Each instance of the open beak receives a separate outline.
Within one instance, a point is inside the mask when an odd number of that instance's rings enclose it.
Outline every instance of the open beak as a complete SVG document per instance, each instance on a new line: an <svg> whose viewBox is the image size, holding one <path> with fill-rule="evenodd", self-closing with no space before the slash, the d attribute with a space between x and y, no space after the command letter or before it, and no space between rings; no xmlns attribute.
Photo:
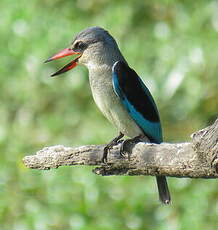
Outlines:
<svg viewBox="0 0 218 230"><path fill-rule="evenodd" d="M68 71L77 66L79 58L81 57L82 53L73 51L73 50L69 48L65 48L67 49L64 49L51 57L44 62L45 63L62 58L67 56L76 55L76 54L80 56L77 57L69 63L59 70L50 76L52 76L52 77L63 73Z"/></svg>

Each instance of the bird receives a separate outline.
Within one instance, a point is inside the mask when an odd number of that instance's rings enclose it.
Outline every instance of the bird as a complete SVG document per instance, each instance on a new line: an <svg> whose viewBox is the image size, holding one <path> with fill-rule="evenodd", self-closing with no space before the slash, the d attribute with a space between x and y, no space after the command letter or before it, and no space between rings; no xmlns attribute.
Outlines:
<svg viewBox="0 0 218 230"><path fill-rule="evenodd" d="M74 68L79 64L87 67L92 94L95 102L97 106L106 118L117 128L119 135L112 140L104 149L102 160L105 164L107 161L107 155L112 147L121 141L122 143L120 154L122 155L128 141L142 141L160 144L163 140L161 123L158 110L154 100L149 90L138 75L128 64L121 52L116 41L106 29L97 26L86 28L77 34L69 46L55 54L46 60L45 63L68 56L77 55L72 61L50 76L53 77L66 72ZM157 186L159 193L159 200L164 204L170 204L171 199L166 178L165 176L156 176ZM123 136L130 138L122 141Z"/></svg>

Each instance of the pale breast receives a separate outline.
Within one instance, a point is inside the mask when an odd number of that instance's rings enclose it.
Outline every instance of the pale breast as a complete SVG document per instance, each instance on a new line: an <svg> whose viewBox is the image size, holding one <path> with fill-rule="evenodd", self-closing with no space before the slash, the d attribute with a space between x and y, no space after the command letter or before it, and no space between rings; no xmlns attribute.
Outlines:
<svg viewBox="0 0 218 230"><path fill-rule="evenodd" d="M117 127L118 131L119 131L128 136L132 138L134 137L142 134L141 130L133 120L127 112L123 105L121 104L120 100L113 90L111 71L112 70L107 70L109 71L93 71L89 73L89 76L91 88L94 100L98 107L104 115L113 125Z"/></svg>

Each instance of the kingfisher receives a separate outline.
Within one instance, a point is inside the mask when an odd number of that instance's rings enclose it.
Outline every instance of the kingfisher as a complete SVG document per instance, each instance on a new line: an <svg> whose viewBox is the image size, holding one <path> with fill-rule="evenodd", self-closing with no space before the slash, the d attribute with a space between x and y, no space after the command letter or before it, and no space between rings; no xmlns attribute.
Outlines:
<svg viewBox="0 0 218 230"><path fill-rule="evenodd" d="M44 62L48 62L68 56L73 55L77 55L72 61L50 76L55 76L67 72L80 64L88 67L89 76L89 80L93 97L96 104L105 117L117 128L119 135L106 145L103 153L102 162L106 163L109 150L115 145L122 141L120 154L123 155L128 142L135 141L133 142L141 141L155 143L159 144L163 141L161 123L157 107L153 98L150 92L136 72L130 67L122 54L114 38L103 28L95 26L87 28L79 33L68 47L57 53ZM157 185L159 193L159 199L164 204L169 204L171 200L166 178L165 176L156 176ZM125 136L130 139L121 140Z"/></svg>

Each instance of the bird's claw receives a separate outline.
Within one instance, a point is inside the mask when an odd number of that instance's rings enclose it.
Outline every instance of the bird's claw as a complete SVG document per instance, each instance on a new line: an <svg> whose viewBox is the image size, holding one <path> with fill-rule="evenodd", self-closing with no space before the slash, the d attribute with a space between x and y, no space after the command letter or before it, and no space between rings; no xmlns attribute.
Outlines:
<svg viewBox="0 0 218 230"><path fill-rule="evenodd" d="M132 144L137 143L141 141L142 136L137 136L131 139L127 139L122 142L120 150L120 156L124 158L127 153L128 156L128 160L130 160L131 150L131 148Z"/></svg>
<svg viewBox="0 0 218 230"><path fill-rule="evenodd" d="M120 152L119 153L122 158L124 158L127 153L128 155L128 160L130 160L130 154L128 150L127 152L128 146L129 143L130 145L131 139L126 139L128 140L123 140L123 141L120 148Z"/></svg>
<svg viewBox="0 0 218 230"><path fill-rule="evenodd" d="M101 161L103 163L107 163L107 158L108 154L112 148L116 145L121 143L120 151L119 153L122 158L124 158L127 153L128 157L128 160L130 160L130 148L132 145L133 144L138 142L141 141L142 136L136 136L135 138L123 140L124 139L120 139L124 136L121 132L118 136L111 141L111 142L106 145L103 151L103 155Z"/></svg>
<svg viewBox="0 0 218 230"><path fill-rule="evenodd" d="M107 163L107 156L111 148L112 150L113 146L117 145L118 144L122 141L121 139L124 135L121 133L116 137L107 145L105 147L103 151L103 155L101 161L103 163Z"/></svg>
<svg viewBox="0 0 218 230"><path fill-rule="evenodd" d="M101 161L103 163L107 163L107 156L109 152L110 148L107 146L106 146L103 151L103 155Z"/></svg>

